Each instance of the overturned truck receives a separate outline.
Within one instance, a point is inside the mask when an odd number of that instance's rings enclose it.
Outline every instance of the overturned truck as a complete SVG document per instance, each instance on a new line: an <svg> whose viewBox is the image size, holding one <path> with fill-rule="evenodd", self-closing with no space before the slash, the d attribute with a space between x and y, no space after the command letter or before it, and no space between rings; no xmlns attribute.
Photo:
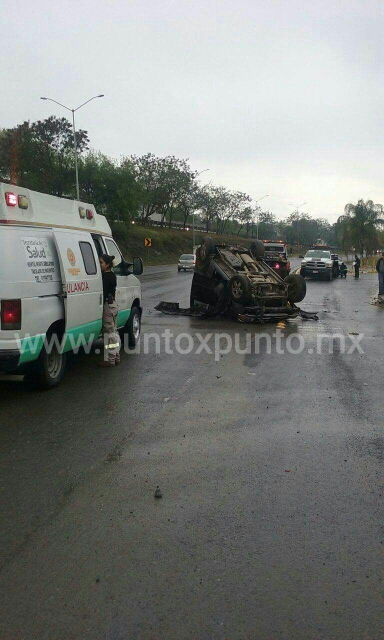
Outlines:
<svg viewBox="0 0 384 640"><path fill-rule="evenodd" d="M238 245L215 244L212 238L207 237L196 251L196 265L191 288L190 309L202 307L211 315L229 312L233 318L241 322L265 322L269 320L279 320L300 315L300 310L295 304L303 300L306 294L306 284L303 277L295 274L289 275L283 279L263 260L265 249L261 241L253 241L249 249Z"/></svg>

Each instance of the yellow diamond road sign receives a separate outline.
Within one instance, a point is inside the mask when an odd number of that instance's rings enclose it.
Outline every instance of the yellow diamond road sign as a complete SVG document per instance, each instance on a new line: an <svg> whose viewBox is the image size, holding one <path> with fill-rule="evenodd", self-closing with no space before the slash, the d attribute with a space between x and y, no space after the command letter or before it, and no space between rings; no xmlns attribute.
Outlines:
<svg viewBox="0 0 384 640"><path fill-rule="evenodd" d="M148 238L145 238L144 242L144 246L146 247L150 247L152 246L152 242L151 238L147 237Z"/></svg>

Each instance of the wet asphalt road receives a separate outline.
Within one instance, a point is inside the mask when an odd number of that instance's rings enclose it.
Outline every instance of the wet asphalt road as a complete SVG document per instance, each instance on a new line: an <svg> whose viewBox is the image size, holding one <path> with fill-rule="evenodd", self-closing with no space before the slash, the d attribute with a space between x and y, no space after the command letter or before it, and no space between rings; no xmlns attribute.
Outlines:
<svg viewBox="0 0 384 640"><path fill-rule="evenodd" d="M142 277L144 297L144 335L169 329L175 336L188 332L197 348L205 337L213 348L215 333L226 333L244 347L247 334L251 335L252 353L200 354L155 353L155 337L149 339L149 353L123 355L121 367L103 372L96 369L97 355L75 357L61 386L50 393L26 392L19 382L0 382L1 600L3 610L0 637L9 640L212 640L381 640L384 636L383 603L383 310L371 304L376 288L376 276L365 274L357 281L310 282L303 308L319 311L319 322L292 321L280 324L282 353L276 353L275 325L243 326L221 319L206 321L158 314L153 308L160 299L188 304L191 274L177 274L174 267L156 267ZM332 352L317 353L318 333L341 333ZM259 333L265 333L258 353L254 353ZM287 339L291 351L304 344L302 353L289 353ZM158 484L164 498L153 498ZM184 336L179 345L186 348L188 339ZM352 345L358 340L364 354Z"/></svg>

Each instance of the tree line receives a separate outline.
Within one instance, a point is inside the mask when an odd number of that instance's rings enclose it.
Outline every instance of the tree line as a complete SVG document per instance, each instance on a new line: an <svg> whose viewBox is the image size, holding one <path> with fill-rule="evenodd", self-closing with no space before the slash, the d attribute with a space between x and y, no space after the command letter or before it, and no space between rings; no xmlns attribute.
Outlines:
<svg viewBox="0 0 384 640"><path fill-rule="evenodd" d="M355 204L350 203L345 206L344 214L338 218L335 228L335 236L339 245L346 254L354 252L362 256L372 255L384 247L384 236L383 227L384 223L383 206L380 204L375 204L371 199L365 202L361 199Z"/></svg>
<svg viewBox="0 0 384 640"><path fill-rule="evenodd" d="M199 173L191 168L188 161L171 156L158 157L151 153L141 156L129 155L118 161L90 148L90 140L86 131L80 129L76 134L76 146L78 154L80 193L81 200L90 202L112 222L118 220L127 223L136 220L149 225L154 217L163 225L172 226L176 223L183 228L191 226L193 213L196 225L204 227L207 232L227 233L245 237L253 237L258 233L260 239L281 239L290 244L308 246L319 241L333 245L338 244L345 250L372 251L379 247L382 239L380 234L382 206L360 200L357 205L347 204L344 214L334 226L322 218L315 219L305 213L294 212L282 221L278 221L274 213L256 206L249 195L241 191L233 191L211 183L203 185L199 180ZM74 176L74 141L72 127L68 119L52 116L44 120L35 122L26 121L16 127L0 130L0 180L61 197L75 198L76 192Z"/></svg>

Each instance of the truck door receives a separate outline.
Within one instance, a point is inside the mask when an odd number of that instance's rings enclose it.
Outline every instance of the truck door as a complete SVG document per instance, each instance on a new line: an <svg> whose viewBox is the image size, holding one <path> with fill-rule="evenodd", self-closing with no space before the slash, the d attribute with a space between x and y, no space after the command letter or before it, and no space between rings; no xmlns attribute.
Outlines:
<svg viewBox="0 0 384 640"><path fill-rule="evenodd" d="M64 230L55 230L53 233L59 257L62 280L65 315L65 338L62 349L64 352L86 344L90 340L95 339L101 334L103 304L102 279L99 262L93 240L88 233L75 232Z"/></svg>

